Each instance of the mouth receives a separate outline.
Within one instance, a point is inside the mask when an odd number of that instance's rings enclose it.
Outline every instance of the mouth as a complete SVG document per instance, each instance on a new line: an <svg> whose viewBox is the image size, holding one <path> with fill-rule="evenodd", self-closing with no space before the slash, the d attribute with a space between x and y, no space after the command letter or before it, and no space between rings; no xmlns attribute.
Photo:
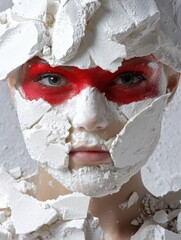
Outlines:
<svg viewBox="0 0 181 240"><path fill-rule="evenodd" d="M72 150L70 153L70 158L74 163L93 164L102 164L111 163L112 161L109 152L104 149L103 146L97 146L99 145L91 147L83 146L76 148L72 149Z"/></svg>

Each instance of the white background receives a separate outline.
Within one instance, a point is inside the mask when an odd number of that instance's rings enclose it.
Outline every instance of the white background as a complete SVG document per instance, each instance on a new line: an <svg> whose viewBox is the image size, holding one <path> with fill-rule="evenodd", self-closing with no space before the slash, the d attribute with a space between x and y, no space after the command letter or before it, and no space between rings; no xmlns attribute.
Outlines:
<svg viewBox="0 0 181 240"><path fill-rule="evenodd" d="M160 142L156 150L146 166L144 168L142 172L144 183L150 191L156 195L161 195L171 190L175 191L181 188L181 82L177 92L177 93L173 101L169 105L166 110L164 116L161 137ZM0 163L7 168L12 168L20 165L23 170L30 172L34 170L36 166L30 158L25 148L21 133L19 129L17 117L12 103L8 93L8 89L5 82L0 82ZM0 0L0 10L3 10L10 4L11 0Z"/></svg>

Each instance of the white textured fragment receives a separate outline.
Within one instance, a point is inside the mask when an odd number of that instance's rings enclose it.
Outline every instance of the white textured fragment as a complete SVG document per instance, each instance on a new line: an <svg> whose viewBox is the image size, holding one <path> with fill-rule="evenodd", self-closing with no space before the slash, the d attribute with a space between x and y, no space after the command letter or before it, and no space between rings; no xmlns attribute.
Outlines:
<svg viewBox="0 0 181 240"><path fill-rule="evenodd" d="M179 213L177 219L177 230L180 234L181 232L181 213Z"/></svg>
<svg viewBox="0 0 181 240"><path fill-rule="evenodd" d="M168 95L163 96L159 97L153 101L150 105L141 112L130 119L121 131L113 142L110 152L116 167L121 168L128 166L133 166L137 163L148 159L153 150L157 144L159 138L160 132L160 126L164 108L166 106ZM140 142L137 141L137 136L139 136ZM120 158L121 155L121 160Z"/></svg>
<svg viewBox="0 0 181 240"><path fill-rule="evenodd" d="M148 221L149 222L145 222L141 227L136 234L131 237L131 240L165 240L165 229L159 226L160 225L155 225ZM169 240L171 240L170 238Z"/></svg>
<svg viewBox="0 0 181 240"><path fill-rule="evenodd" d="M156 223L160 224L163 224L168 222L168 214L163 210L159 210L161 211L156 212L154 216L153 215L153 219Z"/></svg>
<svg viewBox="0 0 181 240"><path fill-rule="evenodd" d="M160 31L159 44L159 48L155 55L159 60L175 69L175 70L180 71L181 67L181 45L180 41L181 37L181 25L180 21L177 20L180 19L180 13L177 8L176 6L176 2L178 6L180 1L172 1L172 3L169 1L159 0L155 0L161 16L158 28Z"/></svg>
<svg viewBox="0 0 181 240"><path fill-rule="evenodd" d="M129 208L134 205L138 203L137 202L139 198L138 193L137 192L133 192L129 198L128 203L128 208Z"/></svg>
<svg viewBox="0 0 181 240"><path fill-rule="evenodd" d="M5 211L0 211L0 224L2 224L6 219L6 215Z"/></svg>
<svg viewBox="0 0 181 240"><path fill-rule="evenodd" d="M179 240L181 239L181 235L167 230L162 227L158 225L156 225L149 221L146 221L138 231L136 234L131 237L131 240Z"/></svg>
<svg viewBox="0 0 181 240"><path fill-rule="evenodd" d="M49 163L49 166L54 169L57 169L68 168L69 162L69 158L68 153L70 150L70 149L67 145L57 144L49 144L48 146L43 152L40 158L38 159L41 164L45 164Z"/></svg>
<svg viewBox="0 0 181 240"><path fill-rule="evenodd" d="M87 217L88 210L90 199L90 197L88 197L80 193L72 193L74 194L63 196L61 196L56 200L51 203L50 201L50 206L54 208L62 217L64 221L68 220L79 219L83 219Z"/></svg>
<svg viewBox="0 0 181 240"><path fill-rule="evenodd" d="M22 174L21 167L20 166L9 170L10 175L14 178L16 179L20 178Z"/></svg>
<svg viewBox="0 0 181 240"><path fill-rule="evenodd" d="M59 59L60 63L64 64L65 63L70 60L76 55L82 39L84 37L86 28L87 22L97 10L100 6L100 2L96 0L79 1L71 0L73 1L61 2L58 12L56 16L54 28L52 38L52 52L55 59Z"/></svg>
<svg viewBox="0 0 181 240"><path fill-rule="evenodd" d="M51 228L51 230L53 237L48 238L51 240L86 240L86 234L85 236L86 227L85 229L86 220L82 219L83 220L74 220L66 222L64 222L60 225L58 224Z"/></svg>
<svg viewBox="0 0 181 240"><path fill-rule="evenodd" d="M37 200L30 196L21 194L16 191L12 191L9 195L9 204L11 208L11 213L12 213L11 217L13 221L15 229L17 234L25 234L30 233L37 230L46 224L51 224L56 221L57 217L57 213L54 209L48 208L43 208L43 205Z"/></svg>
<svg viewBox="0 0 181 240"><path fill-rule="evenodd" d="M46 40L45 33L45 28L42 23L38 21L30 20L31 21L22 22L18 23L18 22L11 23L13 24L0 25L0 28L4 27L4 31L0 31L0 62L1 68L0 75L0 79L4 79L10 72L18 67L34 56L38 54L45 44ZM11 55L11 61L9 60Z"/></svg>
<svg viewBox="0 0 181 240"><path fill-rule="evenodd" d="M21 96L20 92L16 90L15 92L16 102L17 106L18 116L22 130L28 128L30 128L41 119L44 115L46 113L51 109L51 105L40 99L37 102L36 100L30 101L25 99ZM29 114L26 113L28 112Z"/></svg>
<svg viewBox="0 0 181 240"><path fill-rule="evenodd" d="M18 17L21 17L27 19L32 19L42 21L44 21L46 17L47 4L47 0L23 0L25 1L19 0L13 0L14 5L12 9L12 13Z"/></svg>
<svg viewBox="0 0 181 240"><path fill-rule="evenodd" d="M0 239L3 240L12 240L13 238L12 234L7 231L1 224L0 226Z"/></svg>

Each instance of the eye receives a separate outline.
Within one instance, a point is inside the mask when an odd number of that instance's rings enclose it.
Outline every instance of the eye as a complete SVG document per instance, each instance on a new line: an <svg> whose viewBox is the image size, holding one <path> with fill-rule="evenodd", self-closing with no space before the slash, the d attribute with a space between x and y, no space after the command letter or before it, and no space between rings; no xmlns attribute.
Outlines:
<svg viewBox="0 0 181 240"><path fill-rule="evenodd" d="M125 72L127 73L123 73L117 76L115 81L114 84L118 85L129 86L136 85L136 84L141 82L147 79L142 75L136 72Z"/></svg>
<svg viewBox="0 0 181 240"><path fill-rule="evenodd" d="M60 86L64 86L68 84L67 80L62 76L58 74L45 74L41 76L36 82L40 82L42 85L46 86L55 87Z"/></svg>

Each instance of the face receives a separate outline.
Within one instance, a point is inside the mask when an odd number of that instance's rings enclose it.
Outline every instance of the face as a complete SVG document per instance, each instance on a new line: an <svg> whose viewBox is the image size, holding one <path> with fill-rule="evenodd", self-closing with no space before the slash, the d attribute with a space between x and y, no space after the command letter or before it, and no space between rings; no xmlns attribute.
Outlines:
<svg viewBox="0 0 181 240"><path fill-rule="evenodd" d="M23 65L17 74L18 78L15 87L15 96L19 120L27 148L32 158L36 160L42 166L55 178L70 190L82 192L87 195L94 196L101 196L118 191L122 185L128 181L135 173L137 173L152 153L157 143L159 137L162 114L168 98L166 92L167 80L164 73L162 65L152 55L144 57L131 59L124 61L122 66L114 73L103 70L98 67L90 69L82 70L75 67L52 67L39 58L35 58Z"/></svg>

